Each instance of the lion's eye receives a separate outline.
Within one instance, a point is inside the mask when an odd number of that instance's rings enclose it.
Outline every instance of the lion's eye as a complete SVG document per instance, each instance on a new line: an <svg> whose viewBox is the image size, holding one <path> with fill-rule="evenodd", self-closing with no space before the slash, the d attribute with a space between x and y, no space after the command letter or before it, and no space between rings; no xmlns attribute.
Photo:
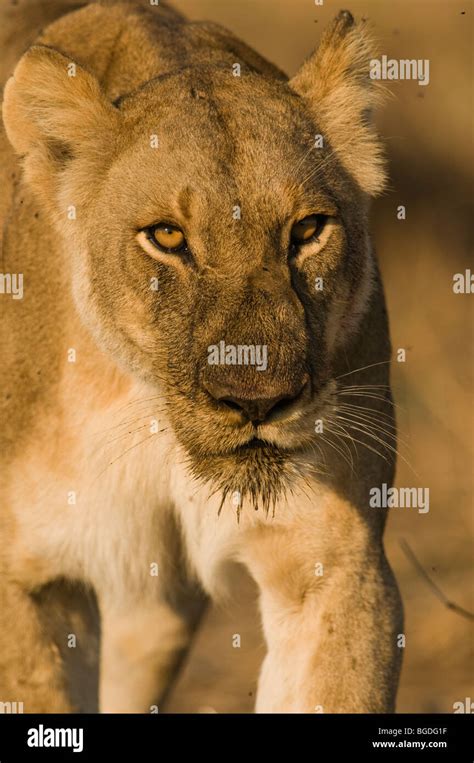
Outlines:
<svg viewBox="0 0 474 763"><path fill-rule="evenodd" d="M150 242L160 250L169 253L184 252L187 248L187 243L183 232L178 228L168 224L159 224L147 229L147 237Z"/></svg>
<svg viewBox="0 0 474 763"><path fill-rule="evenodd" d="M291 242L293 246L299 246L308 242L311 240L316 238L322 231L328 218L328 215L319 214L315 214L306 217L294 224L291 230Z"/></svg>

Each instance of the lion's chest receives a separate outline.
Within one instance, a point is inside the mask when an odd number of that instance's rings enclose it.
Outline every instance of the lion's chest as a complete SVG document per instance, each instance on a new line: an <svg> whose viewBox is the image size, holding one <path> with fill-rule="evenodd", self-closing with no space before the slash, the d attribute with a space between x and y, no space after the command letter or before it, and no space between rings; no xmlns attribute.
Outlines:
<svg viewBox="0 0 474 763"><path fill-rule="evenodd" d="M174 444L169 432L152 407L125 403L117 411L117 406L93 415L77 405L71 417L51 417L44 425L45 437L36 438L12 466L6 503L12 514L12 544L11 563L15 575L29 585L38 585L53 577L62 576L86 580L94 584L108 578L112 582L128 578L132 587L147 585L152 563L157 561L160 551L160 515L169 504L169 465Z"/></svg>

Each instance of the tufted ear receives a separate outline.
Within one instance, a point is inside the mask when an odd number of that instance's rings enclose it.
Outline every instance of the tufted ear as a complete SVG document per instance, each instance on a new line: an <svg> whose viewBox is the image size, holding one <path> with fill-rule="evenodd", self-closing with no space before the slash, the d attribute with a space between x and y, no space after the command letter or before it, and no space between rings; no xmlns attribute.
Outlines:
<svg viewBox="0 0 474 763"><path fill-rule="evenodd" d="M372 110L382 98L383 90L369 77L370 61L377 53L364 22L356 24L350 12L341 11L326 31L318 48L290 82L290 86L306 100L318 126L327 138L344 166L366 193L375 195L384 189L386 178L384 164L383 150L371 123Z"/></svg>
<svg viewBox="0 0 474 763"><path fill-rule="evenodd" d="M118 113L102 92L96 78L73 61L54 49L43 45L34 45L24 54L6 85L2 110L3 118L7 135L16 152L26 156L38 149L53 162L62 163L72 155L78 154L108 131L108 138L118 119Z"/></svg>

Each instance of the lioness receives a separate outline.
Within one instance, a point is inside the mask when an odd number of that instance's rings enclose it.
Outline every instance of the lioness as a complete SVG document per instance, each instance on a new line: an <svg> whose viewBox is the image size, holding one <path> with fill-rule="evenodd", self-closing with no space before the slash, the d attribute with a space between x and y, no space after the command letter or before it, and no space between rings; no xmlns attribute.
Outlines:
<svg viewBox="0 0 474 763"><path fill-rule="evenodd" d="M390 346L383 291L368 232L369 199L384 187L383 155L369 117L379 95L368 74L373 48L365 25L342 11L326 32L317 50L291 80L220 26L189 21L163 4L98 2L56 17L20 59L4 91L3 190L2 329L2 435L0 700L23 701L25 711L70 711L76 708L50 625L43 616L37 593L53 581L79 581L96 593L101 621L99 710L106 712L146 712L165 691L196 624L204 593L216 600L225 592L232 563L244 564L259 588L263 629L268 649L259 680L257 712L393 712L400 664L401 603L382 543L385 513L369 506L369 488L393 481L396 428L389 385Z"/></svg>

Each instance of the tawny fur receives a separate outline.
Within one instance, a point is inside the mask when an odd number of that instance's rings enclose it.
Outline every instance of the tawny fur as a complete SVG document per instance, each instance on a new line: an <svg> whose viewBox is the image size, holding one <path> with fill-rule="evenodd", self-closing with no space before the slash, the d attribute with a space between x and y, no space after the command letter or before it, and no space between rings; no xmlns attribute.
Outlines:
<svg viewBox="0 0 474 763"><path fill-rule="evenodd" d="M368 507L369 487L393 480L394 459L389 448L380 456L367 432L357 432L352 467L330 436L343 384L382 384L370 407L394 431L389 382L390 347L382 287L367 231L368 199L385 184L381 149L367 118L378 97L367 75L372 46L367 30L342 13L292 81L225 30L213 24L189 23L170 8L139 3L31 3L31 25L23 15L16 22L23 35L10 44L12 61L26 48L5 88L0 149L5 175L2 185L3 272L24 274L24 299L2 295L2 430L0 633L0 701L22 701L26 711L60 712L95 707L93 688L83 692L66 646L69 633L78 633L83 663L92 673L94 660L100 659L100 710L145 712L164 695L197 622L205 594L216 599L225 594L229 564L243 563L260 587L263 627L268 649L259 684L256 710L278 712L392 712L401 658L396 639L403 625L398 590L382 550L383 516ZM259 447L248 448L250 425L209 398L205 386L231 383L245 394L266 397L305 378L311 381L294 404L258 427ZM137 242L137 230L163 219L180 222L192 246L193 260L146 252ZM264 375L250 367L212 368L206 365L206 347L220 340L269 346L269 368ZM290 223L316 211L331 219L325 235L289 264L286 251ZM81 614L68 585L94 593L100 615L100 645L94 605ZM316 419L327 421L328 439L315 435ZM50 23L36 39L35 23ZM322 293L313 288L316 277L325 280ZM317 134L324 136L323 149L313 147ZM323 564L324 576L315 576L315 564ZM55 584L62 596L51 599Z"/></svg>

